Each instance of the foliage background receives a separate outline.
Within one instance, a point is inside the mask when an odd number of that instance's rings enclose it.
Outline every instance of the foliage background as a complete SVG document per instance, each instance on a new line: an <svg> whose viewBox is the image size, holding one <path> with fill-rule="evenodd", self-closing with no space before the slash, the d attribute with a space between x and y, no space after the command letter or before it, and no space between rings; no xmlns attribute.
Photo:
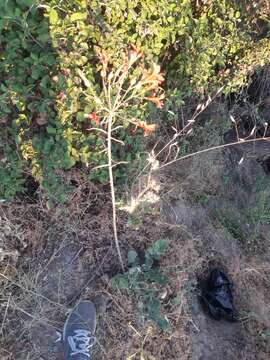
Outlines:
<svg viewBox="0 0 270 360"><path fill-rule="evenodd" d="M127 119L131 116L149 123L161 122L170 126L170 111L175 111L191 99L204 99L222 85L227 95L246 85L252 73L269 61L270 48L269 41L269 22L264 14L262 2L234 1L224 0L220 1L162 0L158 3L153 0L114 1L72 0L63 2L55 0L34 1L30 0L9 0L0 3L0 44L1 48L0 73L1 78L0 93L0 193L1 199L7 199L22 191L27 178L32 175L52 202L64 202L66 193L71 189L71 185L64 175L66 171L76 166L85 169L84 177L105 185L108 181L107 168L92 169L107 164L106 137L102 132L88 131L93 127L97 126L106 132L106 125L92 120L97 110L96 102L89 101L89 90L80 76L82 72L91 87L91 93L102 94L101 67L98 52L106 54L110 71L116 71L124 59L120 56L133 44L143 53L146 66L155 63L159 63L167 79L163 85L166 95L165 107L157 114L154 104L147 102L136 103L136 98L127 109ZM134 129L134 125L124 117L117 119L117 125L124 126L113 135L123 143L113 143L113 160L128 162L115 169L114 174L119 183L123 182L129 169L140 164L145 140L142 129ZM138 66L137 71L143 69Z"/></svg>

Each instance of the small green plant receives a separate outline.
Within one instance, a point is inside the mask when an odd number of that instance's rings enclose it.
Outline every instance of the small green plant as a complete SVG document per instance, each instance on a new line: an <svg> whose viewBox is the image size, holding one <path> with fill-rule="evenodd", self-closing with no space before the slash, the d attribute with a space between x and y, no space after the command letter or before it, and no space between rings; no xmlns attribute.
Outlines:
<svg viewBox="0 0 270 360"><path fill-rule="evenodd" d="M240 223L237 220L236 216L232 212L227 209L221 209L217 211L216 212L216 216L221 225L236 239L242 242L245 240L245 236L244 232L241 227Z"/></svg>
<svg viewBox="0 0 270 360"><path fill-rule="evenodd" d="M194 198L195 203L199 204L203 206L206 206L209 202L209 195L205 194L196 194Z"/></svg>
<svg viewBox="0 0 270 360"><path fill-rule="evenodd" d="M262 174L263 175L258 175L256 182L256 192L255 197L253 201L253 206L249 206L246 210L246 214L247 220L252 227L253 230L251 236L251 242L255 242L261 237L262 233L263 225L266 224L270 224L270 191L269 193L270 185L270 181L266 175Z"/></svg>
<svg viewBox="0 0 270 360"><path fill-rule="evenodd" d="M142 324L148 320L152 321L163 330L167 331L171 328L168 319L161 314L162 307L161 294L164 287L167 283L167 279L159 269L156 263L164 254L167 246L167 241L163 239L157 241L145 251L145 257L142 264L137 252L133 250L129 251L128 256L128 260L129 270L123 274L116 275L112 280L112 286L119 289L125 290L136 297L137 304L140 316L140 320Z"/></svg>
<svg viewBox="0 0 270 360"><path fill-rule="evenodd" d="M270 223L270 214L269 195L268 197L264 194L260 194L260 196L258 196L257 201L258 201L256 206L250 210L250 218L253 224L261 224Z"/></svg>

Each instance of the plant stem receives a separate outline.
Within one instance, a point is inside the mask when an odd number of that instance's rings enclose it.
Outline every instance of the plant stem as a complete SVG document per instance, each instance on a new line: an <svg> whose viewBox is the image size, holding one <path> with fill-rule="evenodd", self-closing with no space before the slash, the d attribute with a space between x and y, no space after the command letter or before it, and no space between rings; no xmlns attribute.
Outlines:
<svg viewBox="0 0 270 360"><path fill-rule="evenodd" d="M238 145L244 145L245 143L249 143L253 142L254 143L260 141L270 141L270 137L262 137L264 138L251 139L242 141L238 141L230 143L220 145L197 151L197 152L192 153L188 154L164 164L159 167L159 170L176 162L204 153L211 151L225 148Z"/></svg>
<svg viewBox="0 0 270 360"><path fill-rule="evenodd" d="M115 192L113 174L112 153L112 139L111 135L112 129L112 124L114 116L114 114L112 111L109 113L108 120L108 133L107 137L108 157L108 164L109 176L111 192L112 209L113 217L113 230L115 243L117 252L122 270L123 272L124 270L124 266L123 262L120 248L119 244L117 228L117 218L116 213L115 196Z"/></svg>

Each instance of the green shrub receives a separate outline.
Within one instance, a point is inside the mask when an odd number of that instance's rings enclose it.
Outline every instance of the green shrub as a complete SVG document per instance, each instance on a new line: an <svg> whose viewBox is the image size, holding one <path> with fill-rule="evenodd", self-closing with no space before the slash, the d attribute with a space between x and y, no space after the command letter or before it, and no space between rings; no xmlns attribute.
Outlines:
<svg viewBox="0 0 270 360"><path fill-rule="evenodd" d="M97 182L104 183L108 182L107 169L106 136L100 131L88 131L97 125L103 132L107 130L100 104L94 99L103 99L104 89L102 82L102 62L98 54L106 55L108 63L107 76L111 71L115 74L123 62L123 54L129 52L131 43L144 54L137 65L133 67L131 76L121 91L125 91L128 81L139 80L145 70L153 68L153 64L161 63L166 76L167 101L165 109L173 109L184 102L189 96L204 97L222 85L227 93L245 84L249 73L269 60L269 44L266 39L254 36L256 21L262 16L259 8L248 12L245 3L226 0L213 1L205 5L197 6L195 1L156 0L110 0L105 3L93 0L71 0L60 3L56 0L46 0L39 2L32 0L7 0L0 3L0 41L1 45L0 62L0 142L0 197L9 198L22 189L25 175L30 170L52 201L63 201L69 188L63 173L77 164L86 167L86 176ZM155 122L154 104L144 101L152 92L134 93L133 99L115 120L115 126L122 126L113 134L120 142L113 142L113 156L115 163L122 162L114 171L115 179L121 182L125 178L128 168L137 161L144 139L145 122ZM95 123L94 115L98 112L100 124ZM140 126L135 132L134 117Z"/></svg>
<svg viewBox="0 0 270 360"><path fill-rule="evenodd" d="M164 255L167 244L167 240L159 240L146 250L144 263L140 265L140 260L137 252L133 250L129 251L128 256L129 270L125 273L116 275L112 280L112 286L116 288L128 291L131 294L135 296L141 321L151 320L157 324L162 330L168 330L170 327L169 321L161 313L162 303L160 299L158 288L159 286L161 292L163 287L167 284L167 279L153 263L158 260Z"/></svg>

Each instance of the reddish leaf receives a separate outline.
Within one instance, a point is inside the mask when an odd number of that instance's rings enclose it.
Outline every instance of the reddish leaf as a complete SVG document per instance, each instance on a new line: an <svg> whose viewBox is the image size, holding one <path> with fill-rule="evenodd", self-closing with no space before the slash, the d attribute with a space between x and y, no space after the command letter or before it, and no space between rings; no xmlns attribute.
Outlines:
<svg viewBox="0 0 270 360"><path fill-rule="evenodd" d="M98 125L100 122L100 118L94 111L93 113L87 114L84 115L85 118L91 121L93 121L97 123Z"/></svg>
<svg viewBox="0 0 270 360"><path fill-rule="evenodd" d="M146 97L146 101L147 100L154 103L155 104L157 108L161 109L162 108L164 104L161 98L160 97L152 96L148 96L150 97Z"/></svg>
<svg viewBox="0 0 270 360"><path fill-rule="evenodd" d="M142 129L143 129L144 133L145 138L146 137L150 135L151 135L151 133L155 131L157 127L157 125L155 124L148 124L144 121L136 121L138 120L134 121L135 126L136 124L136 128L138 127Z"/></svg>

